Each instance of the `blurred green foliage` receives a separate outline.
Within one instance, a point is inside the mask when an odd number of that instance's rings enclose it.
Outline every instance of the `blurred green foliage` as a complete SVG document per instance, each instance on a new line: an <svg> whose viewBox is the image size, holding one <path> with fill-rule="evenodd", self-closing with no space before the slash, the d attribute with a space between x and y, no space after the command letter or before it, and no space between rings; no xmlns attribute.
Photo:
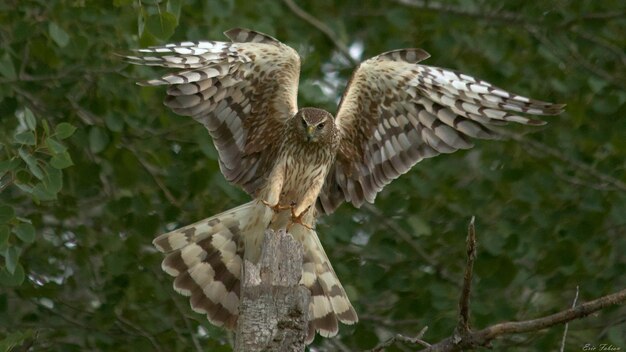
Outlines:
<svg viewBox="0 0 626 352"><path fill-rule="evenodd" d="M230 336L189 309L187 299L172 292L170 278L160 271L161 256L150 245L155 235L247 202L248 196L225 182L218 169L215 152L205 128L187 118L176 116L162 106L163 89L136 87L135 81L159 74L153 69L127 66L116 54L144 46L184 40L225 40L221 33L231 27L246 27L267 33L296 48L303 58L300 105L315 105L333 111L354 65L326 34L299 17L282 1L204 0L115 0L110 3L80 0L4 0L0 8L0 350L104 351L139 351L230 350ZM579 285L581 302L626 288L626 8L620 0L547 2L464 0L445 2L409 0L296 2L336 34L331 38L348 46L356 62L389 49L421 46L433 56L424 63L456 69L525 95L568 104L567 112L542 129L511 128L515 140L476 143L475 149L424 161L380 193L375 205L356 209L345 205L319 225L322 241L362 320L356 326L342 326L336 340L316 339L315 350L365 350L399 332L411 336L427 325L426 341L434 342L453 333L464 263L466 226L471 216L476 215L479 247L471 305L473 326L479 328L502 321L537 317L569 307ZM626 349L626 309L615 307L571 324L566 349L580 351L583 345L606 343ZM558 349L563 330L559 327L494 341L496 350L539 351ZM398 344L389 351L415 350L412 346Z"/></svg>

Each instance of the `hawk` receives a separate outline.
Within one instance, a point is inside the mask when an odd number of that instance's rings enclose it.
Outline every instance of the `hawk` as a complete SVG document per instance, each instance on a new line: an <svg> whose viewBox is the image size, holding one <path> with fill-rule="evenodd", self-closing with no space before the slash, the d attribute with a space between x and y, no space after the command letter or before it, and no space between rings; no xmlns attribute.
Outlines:
<svg viewBox="0 0 626 352"><path fill-rule="evenodd" d="M243 258L255 262L260 254L260 245L265 229L286 228L302 244L304 251L301 283L311 291L307 344L312 341L316 332L325 337L337 335L339 322L352 325L358 318L320 243L315 228L316 217L333 212L344 201L359 207L365 202L373 202L378 192L422 159L472 147L471 138L492 139L498 136L492 127L512 122L528 125L542 125L542 121L518 115L554 115L562 112L564 105L548 103L513 94L476 78L446 69L418 64L430 55L422 49L405 49L386 52L362 62L354 72L343 95L335 116L321 109L297 106L300 58L294 49L265 34L236 27L224 33L232 42L212 41L185 42L137 50L140 54L126 57L131 63L167 67L177 71L139 84L150 86L167 85L165 105L178 114L192 117L208 129L218 153L220 170L228 181L241 187L255 199L249 203L157 237L153 243L159 251L167 253L161 268L174 278L174 290L190 298L192 309L206 315L210 323L232 329L236 326L240 291L240 275Z"/></svg>

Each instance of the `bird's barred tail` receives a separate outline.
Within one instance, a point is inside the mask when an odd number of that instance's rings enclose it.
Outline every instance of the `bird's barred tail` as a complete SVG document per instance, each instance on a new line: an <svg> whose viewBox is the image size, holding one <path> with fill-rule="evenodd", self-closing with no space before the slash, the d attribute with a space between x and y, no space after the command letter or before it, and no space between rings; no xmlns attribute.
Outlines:
<svg viewBox="0 0 626 352"><path fill-rule="evenodd" d="M311 293L311 301L309 305L309 323L306 344L313 342L316 330L321 336L328 337L336 336L338 330L338 322L350 325L358 322L358 317L348 298L344 289L335 273L329 260L320 242L316 231L296 225L291 228L291 235L303 244L303 270L300 283L309 289Z"/></svg>
<svg viewBox="0 0 626 352"><path fill-rule="evenodd" d="M230 329L235 329L237 322L240 293L240 276L245 251L259 253L263 234L268 225L267 213L269 209L255 200L212 217L159 236L152 242L158 250L167 254L162 263L163 270L175 278L173 286L178 293L190 297L191 308L198 313L205 314L212 324ZM309 322L307 344L313 341L316 330L321 336L329 337L337 334L339 321L346 324L353 324L359 320L322 247L315 231L296 225L291 230L293 236L303 244L303 269L301 283L311 291L311 301L309 307Z"/></svg>
<svg viewBox="0 0 626 352"><path fill-rule="evenodd" d="M162 269L168 274L175 277L173 288L179 293L190 298L191 308L198 313L206 314L208 319L212 324L232 329L236 328L240 291L240 276L244 251L242 227L242 219L249 217L254 210L254 204L248 203L231 210L159 236L152 242L158 250L167 254L162 263Z"/></svg>

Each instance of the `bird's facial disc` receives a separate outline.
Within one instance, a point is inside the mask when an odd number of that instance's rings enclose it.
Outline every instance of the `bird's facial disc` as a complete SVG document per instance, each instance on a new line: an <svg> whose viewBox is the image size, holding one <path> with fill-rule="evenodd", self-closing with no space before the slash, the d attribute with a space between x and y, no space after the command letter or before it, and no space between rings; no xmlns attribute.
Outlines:
<svg viewBox="0 0 626 352"><path fill-rule="evenodd" d="M302 121L301 123L303 127L305 136L307 142L317 142L322 130L323 130L324 124L323 120L321 121L311 121L310 117L304 112L302 112Z"/></svg>

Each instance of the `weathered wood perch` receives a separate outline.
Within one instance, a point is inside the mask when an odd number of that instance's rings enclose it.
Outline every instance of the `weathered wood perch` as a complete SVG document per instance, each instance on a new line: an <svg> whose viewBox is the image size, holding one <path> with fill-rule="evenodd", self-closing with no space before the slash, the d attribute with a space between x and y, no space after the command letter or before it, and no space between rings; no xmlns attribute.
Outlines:
<svg viewBox="0 0 626 352"><path fill-rule="evenodd" d="M302 271L302 246L291 235L282 230L275 232L268 229L264 235L260 259L257 265L246 260L242 269L242 274L239 313L235 342L235 352L271 351L288 352L299 352L304 351L308 324L308 309L310 298L310 292L303 286L299 284Z"/></svg>

